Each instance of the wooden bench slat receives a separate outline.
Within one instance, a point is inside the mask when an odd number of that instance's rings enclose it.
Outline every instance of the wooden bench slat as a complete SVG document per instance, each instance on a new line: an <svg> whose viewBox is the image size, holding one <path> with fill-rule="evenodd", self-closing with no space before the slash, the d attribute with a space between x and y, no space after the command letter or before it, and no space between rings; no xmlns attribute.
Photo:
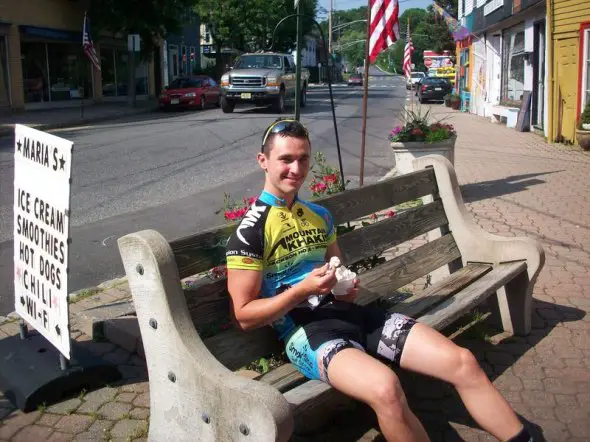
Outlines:
<svg viewBox="0 0 590 442"><path fill-rule="evenodd" d="M345 223L393 206L428 195L437 193L436 176L431 168L418 171L381 181L373 185L360 187L319 199L314 202L328 209L331 213L336 224Z"/></svg>
<svg viewBox="0 0 590 442"><path fill-rule="evenodd" d="M348 265L357 261L371 256L419 236L448 223L441 200L412 209L398 215L347 233L341 236L338 241L343 254L344 262Z"/></svg>
<svg viewBox="0 0 590 442"><path fill-rule="evenodd" d="M469 264L455 272L449 276L429 287L425 290L413 296L403 298L403 294L400 294L400 300L392 307L388 310L402 313L411 317L417 317L427 309L440 302L457 293L493 269L491 264ZM388 298L388 302L396 302L396 298Z"/></svg>
<svg viewBox="0 0 590 442"><path fill-rule="evenodd" d="M437 188L434 172L430 169L423 170L385 180L376 184L348 191L317 200L316 202L331 211L336 224L342 224L393 206L427 195L435 193ZM173 251L181 279L206 271L220 264L225 258L225 246L228 238L236 227L235 225L222 225L201 232L171 241L170 245Z"/></svg>
<svg viewBox="0 0 590 442"><path fill-rule="evenodd" d="M491 271L480 278L464 289L455 296L442 302L420 318L420 322L424 322L432 327L440 330L450 324L463 314L471 309L480 303L522 272L526 271L527 265L525 261L521 262L516 262L500 264Z"/></svg>
<svg viewBox="0 0 590 442"><path fill-rule="evenodd" d="M460 252L451 233L437 239L392 259L367 272L360 275L361 285L357 300L358 304L367 304L387 295L392 294L394 290L398 289L460 257Z"/></svg>
<svg viewBox="0 0 590 442"><path fill-rule="evenodd" d="M307 378L296 369L294 365L290 363L287 363L264 374L258 378L259 381L267 383L273 386L283 393L307 381Z"/></svg>
<svg viewBox="0 0 590 442"><path fill-rule="evenodd" d="M464 313L522 272L526 270L526 262L500 264L491 271L482 276L476 281L436 308L433 313L429 313L419 318L420 322L427 323L437 330L441 330L452 322L446 321L447 315L451 315L456 319ZM319 381L308 381L283 394L286 399L295 409L295 415L312 415L331 401L341 400L342 394L328 385Z"/></svg>
<svg viewBox="0 0 590 442"><path fill-rule="evenodd" d="M201 272L209 270L225 261L226 245L227 240L236 226L229 226L219 226L202 232L175 240L170 243L177 264L180 280Z"/></svg>
<svg viewBox="0 0 590 442"><path fill-rule="evenodd" d="M208 349L213 355L217 359L230 370L234 371L240 368L256 359L273 353L277 353L283 350L282 345L277 338L276 333L271 327L265 327L247 332L243 332L235 329L231 329L211 337L203 340Z"/></svg>

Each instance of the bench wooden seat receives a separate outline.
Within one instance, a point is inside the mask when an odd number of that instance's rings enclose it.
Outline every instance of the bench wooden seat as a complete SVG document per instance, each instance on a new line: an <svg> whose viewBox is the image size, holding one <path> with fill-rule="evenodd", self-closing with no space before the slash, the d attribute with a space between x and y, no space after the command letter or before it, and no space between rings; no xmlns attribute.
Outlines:
<svg viewBox="0 0 590 442"><path fill-rule="evenodd" d="M154 231L143 231L124 236L118 242L136 308L149 373L151 409L149 439L153 441L173 440L178 441L288 440L293 432L311 429L350 400L322 382L306 380L291 364L285 364L253 380L232 373L254 360L282 351L282 345L269 327L245 333L234 327L225 279L202 278L189 290L182 290L181 279L206 271L224 262L225 242L235 226L223 226L170 242ZM521 335L530 331L532 287L544 262L544 252L538 242L525 238L508 238L490 235L475 224L463 204L453 167L444 157L433 155L415 161L415 172L324 198L319 203L329 209L338 225L356 221L373 213L424 197L425 204L402 212L397 215L341 235L338 239L346 265L378 255L413 239L428 236L427 242L404 253L400 253L361 274L361 289L356 302L363 304L379 302L392 311L403 312L437 329L442 329L495 293L504 329ZM410 293L397 290L428 274L437 275L434 283L423 290Z"/></svg>

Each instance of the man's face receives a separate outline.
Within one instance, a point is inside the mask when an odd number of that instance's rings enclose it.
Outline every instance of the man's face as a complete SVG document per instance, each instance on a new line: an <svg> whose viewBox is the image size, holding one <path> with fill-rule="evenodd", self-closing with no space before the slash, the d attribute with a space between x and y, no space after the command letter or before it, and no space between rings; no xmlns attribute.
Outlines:
<svg viewBox="0 0 590 442"><path fill-rule="evenodd" d="M279 135L274 137L272 146L268 157L261 153L258 156L258 161L261 167L266 170L266 182L271 186L276 194L281 197L291 195L295 195L303 184L309 171L311 147L309 141L306 139L290 137L284 137Z"/></svg>

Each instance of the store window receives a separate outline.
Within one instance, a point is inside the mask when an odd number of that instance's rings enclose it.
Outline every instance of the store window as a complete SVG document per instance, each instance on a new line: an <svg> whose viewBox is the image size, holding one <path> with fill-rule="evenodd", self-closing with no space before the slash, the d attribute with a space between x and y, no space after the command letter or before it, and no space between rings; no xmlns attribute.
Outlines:
<svg viewBox="0 0 590 442"><path fill-rule="evenodd" d="M136 95L148 95L148 65L146 61L141 61L137 66L135 70L135 82Z"/></svg>
<svg viewBox="0 0 590 442"><path fill-rule="evenodd" d="M0 36L0 107L6 106L10 106L10 96L8 72L8 63L6 39Z"/></svg>
<svg viewBox="0 0 590 442"><path fill-rule="evenodd" d="M28 42L21 42L21 53L23 77L23 84L25 103L53 102L80 99L80 92L82 89L85 98L92 97L91 65L81 52L78 44L68 43L56 43Z"/></svg>
<svg viewBox="0 0 590 442"><path fill-rule="evenodd" d="M504 36L503 66L502 93L502 101L509 105L520 105L524 89L525 51L525 35L524 30L522 26L505 31Z"/></svg>
<svg viewBox="0 0 590 442"><path fill-rule="evenodd" d="M49 102L49 91L48 68L46 48L46 44L35 42L21 42L22 71L23 75L23 84L25 103L45 102Z"/></svg>
<svg viewBox="0 0 590 442"><path fill-rule="evenodd" d="M128 95L129 73L128 61L129 57L127 50L116 48L101 47L101 63L102 71L103 93L103 97L119 97Z"/></svg>
<svg viewBox="0 0 590 442"><path fill-rule="evenodd" d="M584 111L585 107L590 101L590 24L582 29L582 34L580 40L583 44L580 63L581 69L580 68L581 76L581 85L582 89L580 92L580 113Z"/></svg>
<svg viewBox="0 0 590 442"><path fill-rule="evenodd" d="M62 101L80 98L79 92L82 88L86 97L91 86L91 65L78 46L73 44L52 43L47 45L47 49L49 64L50 101Z"/></svg>

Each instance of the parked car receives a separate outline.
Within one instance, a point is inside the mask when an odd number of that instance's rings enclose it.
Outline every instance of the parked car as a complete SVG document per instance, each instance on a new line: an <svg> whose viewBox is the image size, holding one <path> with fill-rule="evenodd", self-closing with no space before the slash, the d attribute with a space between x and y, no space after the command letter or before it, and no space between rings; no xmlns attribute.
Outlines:
<svg viewBox="0 0 590 442"><path fill-rule="evenodd" d="M209 105L219 106L220 102L221 92L219 87L215 80L207 76L194 76L180 77L176 79L163 91L158 100L160 109L185 108L193 108L204 109Z"/></svg>
<svg viewBox="0 0 590 442"><path fill-rule="evenodd" d="M362 86L363 86L363 78L362 74L352 74L349 78L347 82L348 85L351 86L355 85Z"/></svg>
<svg viewBox="0 0 590 442"><path fill-rule="evenodd" d="M411 73L410 77L406 79L406 90L410 90L416 87L416 83L417 83L422 79L426 77L425 73L421 72L411 72Z"/></svg>
<svg viewBox="0 0 590 442"><path fill-rule="evenodd" d="M419 103L423 103L429 100L444 100L444 96L450 93L452 89L452 86L449 80L444 78L431 77L423 78L417 90Z"/></svg>
<svg viewBox="0 0 590 442"><path fill-rule="evenodd" d="M286 104L295 104L295 100L299 98L301 107L305 107L307 98L307 91L310 73L307 68L301 68L301 85L300 96L296 98L296 66L293 56L285 53L265 52L241 54L232 68L221 77L222 94L221 105L223 113L232 113L237 103L253 103L259 106L272 104L277 113L284 113Z"/></svg>

